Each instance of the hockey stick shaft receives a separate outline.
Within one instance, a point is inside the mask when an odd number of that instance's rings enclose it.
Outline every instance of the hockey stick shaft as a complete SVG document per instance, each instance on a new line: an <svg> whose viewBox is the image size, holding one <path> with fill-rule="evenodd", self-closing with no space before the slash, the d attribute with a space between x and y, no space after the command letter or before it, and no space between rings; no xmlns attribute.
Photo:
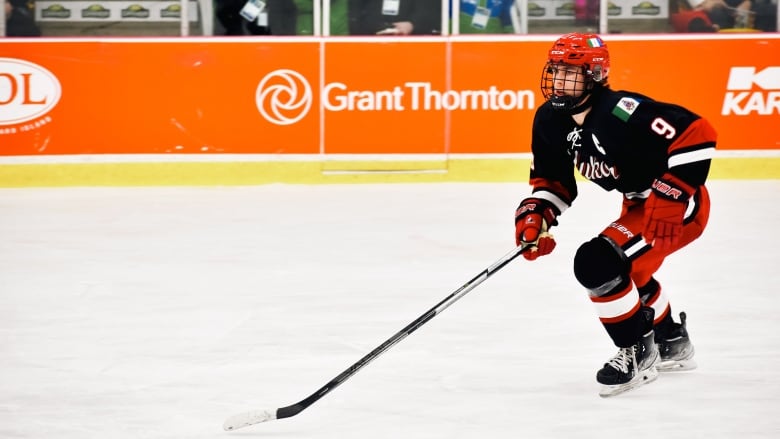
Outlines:
<svg viewBox="0 0 780 439"><path fill-rule="evenodd" d="M256 410L243 413L228 418L222 427L228 431L271 420L292 417L304 410L343 383L365 366L449 307L521 254L529 249L529 246L521 246L515 248L478 274L426 312L413 321L315 392L304 399L294 404L272 410Z"/></svg>

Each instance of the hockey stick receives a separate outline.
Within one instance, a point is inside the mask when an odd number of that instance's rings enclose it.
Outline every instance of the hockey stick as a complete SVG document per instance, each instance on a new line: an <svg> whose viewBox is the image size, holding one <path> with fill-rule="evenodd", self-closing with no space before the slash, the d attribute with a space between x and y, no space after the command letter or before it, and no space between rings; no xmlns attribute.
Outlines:
<svg viewBox="0 0 780 439"><path fill-rule="evenodd" d="M311 395L300 401L291 405L275 409L254 410L234 415L227 419L223 425L224 430L228 431L276 419L288 418L297 415L344 382L369 363L454 303L525 251L531 248L530 246L518 246L467 282L432 308L402 329Z"/></svg>

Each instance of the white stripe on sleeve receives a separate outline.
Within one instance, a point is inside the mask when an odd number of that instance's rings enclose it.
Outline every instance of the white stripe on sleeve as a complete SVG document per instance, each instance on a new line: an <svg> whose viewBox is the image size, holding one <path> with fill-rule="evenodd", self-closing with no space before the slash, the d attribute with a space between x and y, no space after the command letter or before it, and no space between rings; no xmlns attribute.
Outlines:
<svg viewBox="0 0 780 439"><path fill-rule="evenodd" d="M712 147L673 155L668 158L668 166L671 170L673 167L710 159L713 159L715 148Z"/></svg>
<svg viewBox="0 0 780 439"><path fill-rule="evenodd" d="M558 209L561 214L569 207L567 203L553 193L545 190L540 190L532 193L532 196L537 198L546 200L550 202Z"/></svg>

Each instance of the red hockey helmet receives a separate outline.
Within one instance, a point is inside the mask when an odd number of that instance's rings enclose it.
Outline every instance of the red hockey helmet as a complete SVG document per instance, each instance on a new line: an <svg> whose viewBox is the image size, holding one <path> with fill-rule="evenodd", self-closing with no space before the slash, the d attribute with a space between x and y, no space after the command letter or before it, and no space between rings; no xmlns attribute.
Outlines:
<svg viewBox="0 0 780 439"><path fill-rule="evenodd" d="M609 53L606 45L597 34L570 33L562 36L556 41L548 52L548 62L557 64L562 63L572 65L581 66L585 68L587 74L591 76L593 81L600 83L606 82L609 73L610 63Z"/></svg>
<svg viewBox="0 0 780 439"><path fill-rule="evenodd" d="M545 98L552 101L554 108L570 110L577 108L593 90L595 83L606 87L610 66L609 52L606 45L598 35L586 33L569 33L558 38L549 50L547 62L543 70L541 88ZM557 68L562 65L582 67L583 76L581 84L584 91L581 96L562 96L555 93L554 82L554 74Z"/></svg>

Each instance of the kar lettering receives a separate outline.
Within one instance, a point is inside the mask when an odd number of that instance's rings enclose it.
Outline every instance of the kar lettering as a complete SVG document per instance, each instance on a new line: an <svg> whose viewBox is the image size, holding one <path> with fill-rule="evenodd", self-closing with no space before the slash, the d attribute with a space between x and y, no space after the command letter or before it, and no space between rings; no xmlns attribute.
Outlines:
<svg viewBox="0 0 780 439"><path fill-rule="evenodd" d="M744 67L731 67L726 93L723 102L721 114L725 116L729 115L744 116L754 113L763 116L767 116L780 113L780 66L770 66L760 70L750 66Z"/></svg>

